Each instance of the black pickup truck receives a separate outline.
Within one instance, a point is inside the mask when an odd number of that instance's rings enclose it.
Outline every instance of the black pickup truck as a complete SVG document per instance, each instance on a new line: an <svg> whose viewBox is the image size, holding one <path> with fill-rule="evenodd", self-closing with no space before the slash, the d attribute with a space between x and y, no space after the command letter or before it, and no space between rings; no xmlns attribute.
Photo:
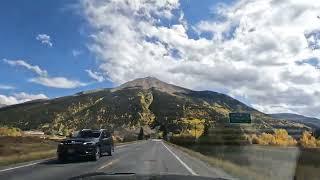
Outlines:
<svg viewBox="0 0 320 180"><path fill-rule="evenodd" d="M98 160L102 155L106 153L111 156L114 149L113 140L111 135L112 134L107 131L103 129L99 130L84 129L84 130L79 131L75 136L71 137L68 138L64 140L58 145L57 152L57 156L60 161L63 161L71 158L80 157L88 157L94 160Z"/></svg>

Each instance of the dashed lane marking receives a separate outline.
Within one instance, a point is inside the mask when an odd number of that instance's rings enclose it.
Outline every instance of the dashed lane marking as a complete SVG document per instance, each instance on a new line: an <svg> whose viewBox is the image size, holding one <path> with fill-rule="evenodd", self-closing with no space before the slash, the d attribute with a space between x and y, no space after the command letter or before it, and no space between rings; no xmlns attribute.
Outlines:
<svg viewBox="0 0 320 180"><path fill-rule="evenodd" d="M119 160L120 159L116 159L98 168L98 170L100 170L110 166L118 162Z"/></svg>

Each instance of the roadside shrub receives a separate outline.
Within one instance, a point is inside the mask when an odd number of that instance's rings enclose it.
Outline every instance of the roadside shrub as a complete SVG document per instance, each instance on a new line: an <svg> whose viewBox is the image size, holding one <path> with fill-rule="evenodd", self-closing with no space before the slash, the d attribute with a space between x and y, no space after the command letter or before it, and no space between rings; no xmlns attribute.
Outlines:
<svg viewBox="0 0 320 180"><path fill-rule="evenodd" d="M284 129L276 129L274 134L275 140L272 145L278 145L289 146L296 145L297 143L297 141L295 139L288 135L288 132Z"/></svg>
<svg viewBox="0 0 320 180"><path fill-rule="evenodd" d="M254 144L259 144L259 139L257 135L255 134L254 133L251 137L251 143Z"/></svg>
<svg viewBox="0 0 320 180"><path fill-rule="evenodd" d="M288 134L286 130L282 129L276 129L274 133L275 134L263 133L258 136L254 134L254 135L251 136L251 140L252 144L269 145L289 146L292 146L297 144L297 141L289 135Z"/></svg>
<svg viewBox="0 0 320 180"><path fill-rule="evenodd" d="M123 142L127 142L136 141L137 140L137 136L135 135L130 134L126 134L125 136L124 134Z"/></svg>
<svg viewBox="0 0 320 180"><path fill-rule="evenodd" d="M20 129L19 128L7 127L0 127L0 136L21 136L21 134L22 134Z"/></svg>
<svg viewBox="0 0 320 180"><path fill-rule="evenodd" d="M123 142L123 138L119 137L121 136L114 136L116 135L112 136L114 143L118 143Z"/></svg>
<svg viewBox="0 0 320 180"><path fill-rule="evenodd" d="M316 141L315 137L313 137L311 133L307 131L304 131L299 141L299 143L302 147L306 147L310 148L317 147L317 146L318 145L316 144L320 144L319 142L317 143L317 140Z"/></svg>
<svg viewBox="0 0 320 180"><path fill-rule="evenodd" d="M195 137L190 135L175 135L170 138L170 142L175 143L173 144L183 145L194 144L195 142Z"/></svg>
<svg viewBox="0 0 320 180"><path fill-rule="evenodd" d="M258 140L258 144L265 145L275 144L275 137L271 134L265 133L263 133L259 136Z"/></svg>
<svg viewBox="0 0 320 180"><path fill-rule="evenodd" d="M216 136L202 136L198 139L198 143L205 145L220 145L224 144L225 140L224 142L224 139L221 138L223 137L218 135Z"/></svg>

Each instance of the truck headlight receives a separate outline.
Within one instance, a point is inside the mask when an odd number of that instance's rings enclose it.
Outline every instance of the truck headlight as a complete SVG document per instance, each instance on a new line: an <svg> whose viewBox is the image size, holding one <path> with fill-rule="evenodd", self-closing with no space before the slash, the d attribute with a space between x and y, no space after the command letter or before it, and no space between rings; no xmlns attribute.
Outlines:
<svg viewBox="0 0 320 180"><path fill-rule="evenodd" d="M94 145L96 143L94 142L84 142L83 145Z"/></svg>

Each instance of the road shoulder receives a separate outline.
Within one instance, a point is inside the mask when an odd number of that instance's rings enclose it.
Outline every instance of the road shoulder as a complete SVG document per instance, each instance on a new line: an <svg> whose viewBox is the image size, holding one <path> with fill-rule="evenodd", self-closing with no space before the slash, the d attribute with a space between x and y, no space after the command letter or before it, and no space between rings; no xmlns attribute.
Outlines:
<svg viewBox="0 0 320 180"><path fill-rule="evenodd" d="M183 151L183 147L167 142L162 142L169 148L184 162L196 173L201 176L213 177L218 178L233 179L237 179L228 174L223 170L222 169L217 167L213 167L206 162L193 155L192 153L188 153L185 151Z"/></svg>

